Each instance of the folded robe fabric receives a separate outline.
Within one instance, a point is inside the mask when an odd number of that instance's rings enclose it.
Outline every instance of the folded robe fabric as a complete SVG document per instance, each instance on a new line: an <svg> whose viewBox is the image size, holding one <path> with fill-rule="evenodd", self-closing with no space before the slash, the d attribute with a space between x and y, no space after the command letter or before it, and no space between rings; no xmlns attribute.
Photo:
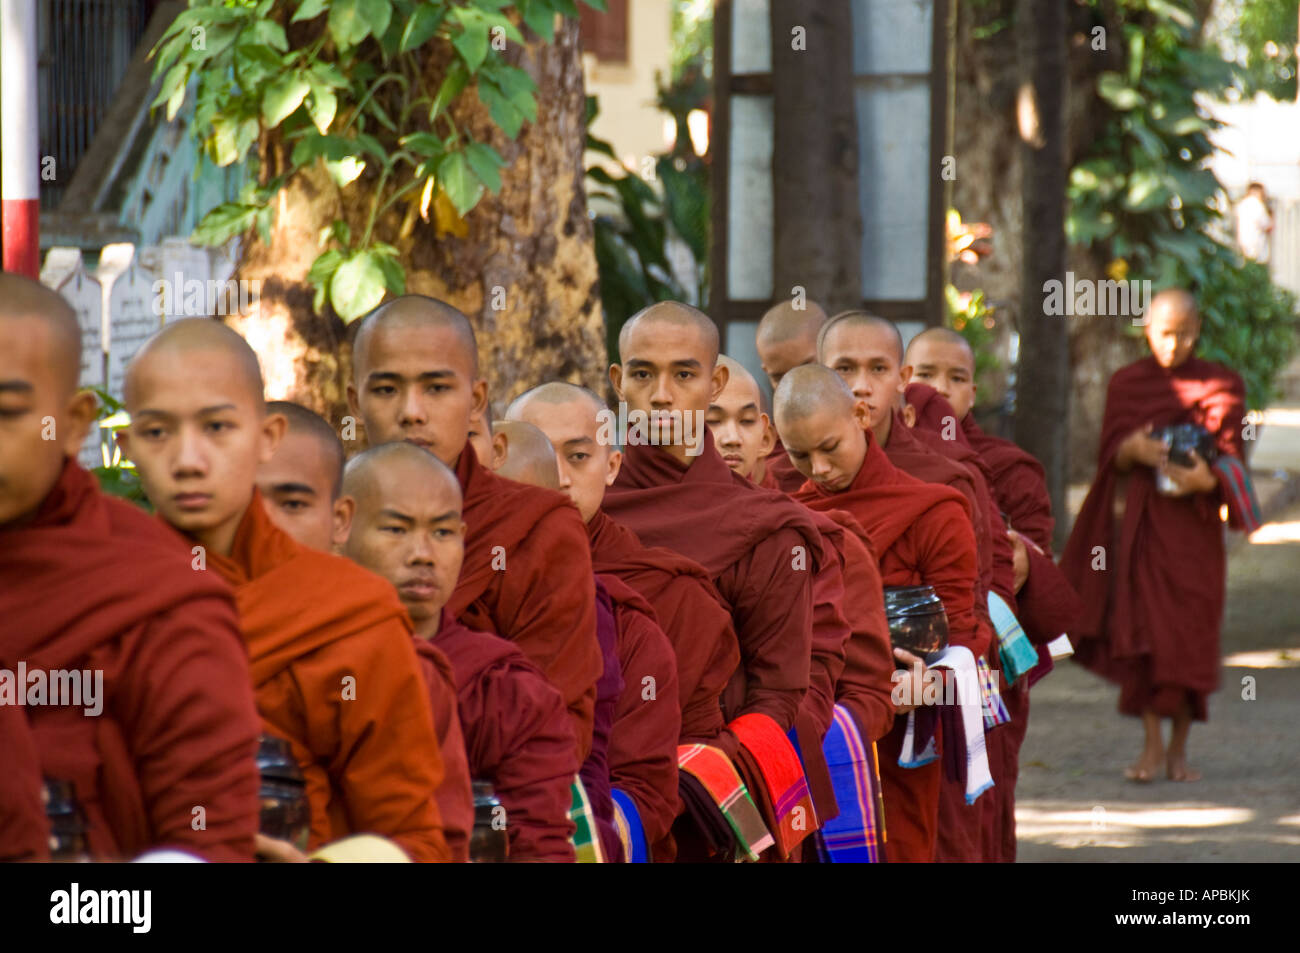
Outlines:
<svg viewBox="0 0 1300 953"><path fill-rule="evenodd" d="M1013 683L1039 663L1038 653L1028 638L1011 608L997 593L990 590L988 594L989 614L995 630L1002 669L1009 683Z"/></svg>
<svg viewBox="0 0 1300 953"><path fill-rule="evenodd" d="M953 726L956 730L945 736L945 743L964 744L965 756L961 766L964 770L966 802L973 805L979 795L993 786L986 753L978 679L974 657L965 646L951 646L929 659L930 668L951 669L955 678L957 707L960 717L959 723Z"/></svg>
<svg viewBox="0 0 1300 953"><path fill-rule="evenodd" d="M736 843L736 861L757 861L760 852L774 845L775 840L765 825L757 807L731 761L719 749L706 745L695 744L679 746L679 769L690 774L702 784L731 826Z"/></svg>
<svg viewBox="0 0 1300 953"><path fill-rule="evenodd" d="M684 815L690 819L703 837L710 855L724 855L729 860L733 859L736 849L736 839L730 823L708 791L698 779L687 771L680 771L679 776L679 794L683 803Z"/></svg>
<svg viewBox="0 0 1300 953"><path fill-rule="evenodd" d="M1220 480L1233 524L1240 527L1245 533L1252 533L1262 525L1262 513L1246 467L1237 457L1229 455L1224 455L1217 458L1213 466Z"/></svg>
<svg viewBox="0 0 1300 953"><path fill-rule="evenodd" d="M990 729L1009 722L1011 717L998 685L998 674L992 671L982 656L976 660L977 670L980 683L985 728Z"/></svg>
<svg viewBox="0 0 1300 953"><path fill-rule="evenodd" d="M571 839L577 863L601 863L606 862L601 847L598 823L589 798L580 778L575 777L572 786L572 804L569 815L576 827Z"/></svg>
<svg viewBox="0 0 1300 953"><path fill-rule="evenodd" d="M824 743L825 758L830 771L839 810L838 816L823 823L818 837L829 863L878 863L882 860L880 848L883 842L883 818L877 810L879 784L875 772L870 743L865 743L849 711L841 705L835 705L832 724Z"/></svg>
<svg viewBox="0 0 1300 953"><path fill-rule="evenodd" d="M747 758L752 760L748 773L753 775L755 799L774 838L781 859L789 857L803 840L820 826L800 759L786 735L769 716L753 713L735 719L727 725L742 744L737 756L738 764Z"/></svg>
<svg viewBox="0 0 1300 953"><path fill-rule="evenodd" d="M615 825L622 845L625 861L629 863L650 863L649 853L642 821L634 800L626 793L614 787L611 791L615 809Z"/></svg>

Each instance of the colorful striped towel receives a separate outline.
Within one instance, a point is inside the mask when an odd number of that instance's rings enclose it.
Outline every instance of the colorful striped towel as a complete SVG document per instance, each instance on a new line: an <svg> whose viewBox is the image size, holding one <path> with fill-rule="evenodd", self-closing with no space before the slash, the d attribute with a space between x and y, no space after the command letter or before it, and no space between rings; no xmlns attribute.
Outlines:
<svg viewBox="0 0 1300 953"><path fill-rule="evenodd" d="M569 817L575 824L575 831L571 838L571 842L574 846L577 863L604 863L605 859L601 848L597 822L589 798L580 778L576 777L571 787L572 801Z"/></svg>
<svg viewBox="0 0 1300 953"><path fill-rule="evenodd" d="M840 704L833 709L833 720L824 743L825 758L829 767L839 810L838 816L824 823L818 835L821 847L830 863L877 863L881 861L880 846L883 841L883 818L877 814L877 797L878 787L872 747L865 744L851 714Z"/></svg>
<svg viewBox="0 0 1300 953"><path fill-rule="evenodd" d="M1030 671L1039 662L1037 650L1025 634L1017 618L1005 601L996 592L988 591L987 599L990 618L995 629L1002 671L1009 684L1013 684L1020 676Z"/></svg>
<svg viewBox="0 0 1300 953"><path fill-rule="evenodd" d="M992 671L984 657L979 657L976 662L981 692L984 723L986 730L1011 721L1008 710L1002 698L998 682L998 675ZM1037 660L1037 650L1034 656Z"/></svg>
<svg viewBox="0 0 1300 953"><path fill-rule="evenodd" d="M935 739L938 726L938 716L933 708L928 706L915 709L908 713L904 738L897 764L904 768L917 768L930 763L938 757Z"/></svg>
<svg viewBox="0 0 1300 953"><path fill-rule="evenodd" d="M785 733L771 716L759 713L749 713L734 720L727 726L742 744L742 752L752 758L758 776L753 779L756 785L760 785L765 798L754 797L762 812L765 802L770 803L770 815L764 818L775 840L780 859L788 858L803 840L820 827L800 758Z"/></svg>
<svg viewBox="0 0 1300 953"><path fill-rule="evenodd" d="M950 646L927 660L930 667L950 670L955 681L957 707L960 714L960 726L965 748L965 795L967 804L974 804L979 795L993 786L986 753L981 699L974 655L965 646Z"/></svg>
<svg viewBox="0 0 1300 953"><path fill-rule="evenodd" d="M1252 533L1262 525L1262 513L1245 465L1234 456L1225 454L1219 456L1212 466L1221 477L1225 500L1229 509L1230 525L1247 533Z"/></svg>
<svg viewBox="0 0 1300 953"><path fill-rule="evenodd" d="M614 787L611 791L615 809L614 821L623 849L624 856L629 863L649 863L649 853L643 826L635 802L628 794Z"/></svg>
<svg viewBox="0 0 1300 953"><path fill-rule="evenodd" d="M775 843L747 789L724 752L711 746L700 744L678 746L679 769L688 772L702 784L719 808L731 827L736 839L736 862L757 861L759 853Z"/></svg>

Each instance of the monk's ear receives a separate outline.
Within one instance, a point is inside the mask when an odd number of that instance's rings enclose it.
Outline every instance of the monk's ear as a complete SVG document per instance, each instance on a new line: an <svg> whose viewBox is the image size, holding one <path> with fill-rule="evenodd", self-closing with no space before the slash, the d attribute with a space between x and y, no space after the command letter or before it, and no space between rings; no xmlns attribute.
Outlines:
<svg viewBox="0 0 1300 953"><path fill-rule="evenodd" d="M916 408L911 403L905 403L902 410L902 416L905 424L910 429L915 427L917 418Z"/></svg>
<svg viewBox="0 0 1300 953"><path fill-rule="evenodd" d="M622 369L620 364L614 363L609 366L608 374L610 382L620 401L624 401L625 397L622 388Z"/></svg>
<svg viewBox="0 0 1300 953"><path fill-rule="evenodd" d="M288 421L285 415L277 413L266 414L261 426L262 446L261 455L259 459L259 463L266 463L270 461L287 431Z"/></svg>
<svg viewBox="0 0 1300 953"><path fill-rule="evenodd" d="M471 393L472 399L470 417L472 419L481 415L487 421L488 385L486 378L479 378L474 380L471 386Z"/></svg>
<svg viewBox="0 0 1300 953"><path fill-rule="evenodd" d="M64 411L63 419L60 423L61 441L65 455L76 457L96 419L99 403L94 393L89 390L82 390L73 395Z"/></svg>
<svg viewBox="0 0 1300 953"><path fill-rule="evenodd" d="M333 547L337 550L342 547L350 535L352 522L355 512L355 500L350 496L341 496L333 503L332 520L332 531L331 540Z"/></svg>
<svg viewBox="0 0 1300 953"><path fill-rule="evenodd" d="M871 426L870 419L870 412L865 402L860 400L854 402L853 411L853 417L856 424L863 430L870 430Z"/></svg>
<svg viewBox="0 0 1300 953"><path fill-rule="evenodd" d="M909 364L905 364L901 369L900 374L902 382L902 388L904 388L910 383L914 373L914 367Z"/></svg>
<svg viewBox="0 0 1300 953"><path fill-rule="evenodd" d="M490 464L490 469L494 471L500 468L505 463L508 456L508 437L504 431L500 431L493 434L492 443L492 454Z"/></svg>
<svg viewBox="0 0 1300 953"><path fill-rule="evenodd" d="M616 480L621 468L623 457L622 452L612 449L607 458L607 470L605 481L607 486L612 486Z"/></svg>
<svg viewBox="0 0 1300 953"><path fill-rule="evenodd" d="M772 451L775 447L776 441L775 429L768 414L763 413L759 416L763 427L763 434L759 449L759 459L765 459Z"/></svg>
<svg viewBox="0 0 1300 953"><path fill-rule="evenodd" d="M346 397L350 412L353 417L357 419L361 419L361 412L359 406L359 395L354 383L350 380L346 389Z"/></svg>
<svg viewBox="0 0 1300 953"><path fill-rule="evenodd" d="M710 403L714 403L720 396L729 381L730 375L729 368L720 363L716 363L711 378L711 384Z"/></svg>

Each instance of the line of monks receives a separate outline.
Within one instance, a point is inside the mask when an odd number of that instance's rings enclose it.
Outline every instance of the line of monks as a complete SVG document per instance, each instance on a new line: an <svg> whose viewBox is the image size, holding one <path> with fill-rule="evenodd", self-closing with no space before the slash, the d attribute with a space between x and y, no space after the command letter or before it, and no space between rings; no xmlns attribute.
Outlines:
<svg viewBox="0 0 1300 953"><path fill-rule="evenodd" d="M1032 683L1053 665L1047 646L1088 614L1094 638L1106 645L1107 610L1134 611L1085 566L1070 579L1051 557L1052 515L1040 464L974 423L974 357L959 334L932 328L904 345L893 323L867 314L779 304L761 320L756 344L775 391L771 414L756 380L720 351L717 327L693 307L655 304L624 325L609 380L621 403L650 415L648 438L617 448L602 433L606 401L572 382L546 382L522 393L494 426L471 323L449 304L412 294L378 306L356 328L347 400L370 448L348 460L335 428L303 406L265 400L257 356L239 335L215 319L178 320L154 334L129 365L124 394L131 421L117 439L136 469L155 515L104 494L74 457L96 416L95 398L77 389L81 338L74 315L58 295L25 278L0 278L0 669L102 669L108 698L102 718L66 706L0 708L0 859L49 859L51 828L43 793L50 778L72 785L94 859L120 859L168 848L211 861L307 859L301 847L259 832L258 738L287 741L310 807L309 852L356 835L379 835L414 861L468 861L475 825L474 782L489 782L502 812L511 861L1013 861L1015 853L1014 793ZM1157 718L1140 769L1150 776L1163 716L1176 719L1170 766L1181 771L1188 718L1204 716L1205 672L1188 683L1156 628L1143 629L1145 665L1112 652L1108 664L1132 663L1120 709ZM886 589L931 586L946 611L949 644L942 661L891 646ZM1128 473L1161 466L1145 421L1126 420L1114 442ZM708 420L702 435L665 424L669 412ZM1011 638L1029 639L1030 654L1008 669ZM1200 593L1195 611L1211 613L1214 592ZM1170 588L1163 612L1187 594Z"/></svg>

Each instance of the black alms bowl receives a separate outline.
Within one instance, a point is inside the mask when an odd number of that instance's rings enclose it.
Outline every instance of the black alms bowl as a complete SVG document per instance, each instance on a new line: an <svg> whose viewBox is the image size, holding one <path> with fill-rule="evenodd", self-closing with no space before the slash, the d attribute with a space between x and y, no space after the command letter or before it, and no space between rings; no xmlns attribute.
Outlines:
<svg viewBox="0 0 1300 953"><path fill-rule="evenodd" d="M923 657L946 648L948 644L948 622L942 601L931 586L884 588L885 608L893 647L903 649Z"/></svg>
<svg viewBox="0 0 1300 953"><path fill-rule="evenodd" d="M1214 436L1198 424L1191 422L1167 426L1156 431L1154 436L1169 446L1169 460L1174 464L1185 467L1191 467L1193 462L1189 451L1194 450L1208 463L1213 463L1217 454L1217 449Z"/></svg>
<svg viewBox="0 0 1300 953"><path fill-rule="evenodd" d="M305 790L305 781L288 741L271 735L262 735L255 758L260 774L260 794L261 804L259 830L264 835L292 843L300 850L306 851L311 829L310 807Z"/></svg>

